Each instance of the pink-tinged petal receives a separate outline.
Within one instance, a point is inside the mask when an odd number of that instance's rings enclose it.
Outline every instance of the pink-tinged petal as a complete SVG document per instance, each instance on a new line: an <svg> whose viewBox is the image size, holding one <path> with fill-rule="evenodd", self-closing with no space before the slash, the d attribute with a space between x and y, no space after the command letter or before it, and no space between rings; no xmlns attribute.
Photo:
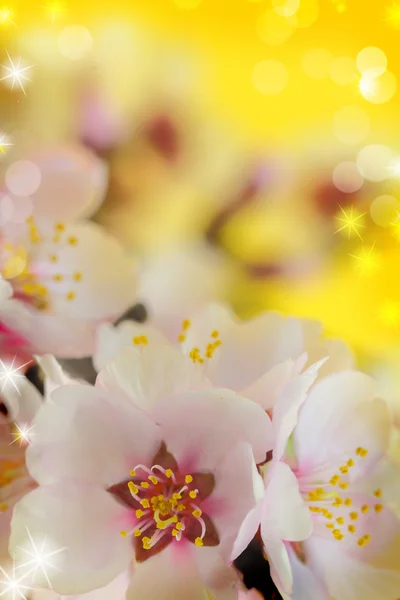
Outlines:
<svg viewBox="0 0 400 600"><path fill-rule="evenodd" d="M261 600L264 598L263 597L260 592L254 588L250 589L252 590L240 590L238 596L238 600Z"/></svg>
<svg viewBox="0 0 400 600"><path fill-rule="evenodd" d="M289 597L281 591L282 596L284 600L330 600L329 596L320 581L318 581L309 567L299 560L291 546L287 544L286 548L289 556L293 578L293 586L291 595Z"/></svg>
<svg viewBox="0 0 400 600"><path fill-rule="evenodd" d="M114 500L112 496L100 488L86 485L78 485L71 482L38 488L23 498L15 508L11 526L10 553L20 564L29 561L29 551L34 551L33 544L40 545L45 539L49 548L60 551L54 558L54 563L57 569L52 569L49 575L52 586L57 592L64 594L83 593L108 584L120 573L126 570L132 558L132 549L130 539L120 536L121 525L126 519L127 510ZM44 578L40 577L37 584L48 587Z"/></svg>
<svg viewBox="0 0 400 600"><path fill-rule="evenodd" d="M117 398L110 397L103 391L88 385L72 384L57 388L51 396L51 400L42 407L35 420L35 435L27 452L27 464L32 475L41 483L62 479L70 479L96 483L106 487L124 480L129 476L129 472L136 464L149 461L155 455L162 441L157 426L144 414L132 405L119 403Z"/></svg>
<svg viewBox="0 0 400 600"><path fill-rule="evenodd" d="M375 399L375 383L373 379L359 372L346 371L338 374L331 375L316 383L309 393L306 401L300 411L297 427L294 432L296 452L301 468L317 466L336 457L342 462L344 455L353 456L358 446L368 450L368 455L363 460L363 470L374 464L382 455L388 444L390 425L390 418L385 402ZM350 477L358 474L358 467L350 471Z"/></svg>
<svg viewBox="0 0 400 600"><path fill-rule="evenodd" d="M273 367L248 387L239 393L245 397L259 404L263 409L268 411L273 409L279 395L291 379L300 372L295 369L295 361L290 359Z"/></svg>
<svg viewBox="0 0 400 600"><path fill-rule="evenodd" d="M263 512L261 524L261 535L265 545L270 541L277 539L288 541L300 541L310 537L312 530L312 520L308 509L299 491L299 486L296 478L289 466L281 462L275 462L266 470L266 490L263 503Z"/></svg>
<svg viewBox="0 0 400 600"><path fill-rule="evenodd" d="M33 419L42 403L42 397L35 386L30 381L23 376L16 381L17 390L13 385L7 385L2 392L2 398L9 411L9 419L24 424L30 423Z"/></svg>
<svg viewBox="0 0 400 600"><path fill-rule="evenodd" d="M115 358L119 351L123 348L132 346L134 337L146 336L148 344L169 344L163 334L153 327L146 324L142 324L127 320L120 323L116 326L106 323L99 326L96 333L96 345L93 357L93 363L95 368L98 372L106 366L111 360Z"/></svg>
<svg viewBox="0 0 400 600"><path fill-rule="evenodd" d="M315 363L324 357L329 356L329 360L320 370L320 377L324 377L330 374L354 368L354 356L350 349L346 344L339 340L325 340L322 335L322 327L320 323L312 320L301 319L304 339L304 347L308 354L309 364Z"/></svg>
<svg viewBox="0 0 400 600"><path fill-rule="evenodd" d="M330 596L342 600L353 600L357 598L364 600L394 600L400 596L400 572L383 568L377 568L344 551L341 542L320 538L314 536L307 540L304 544L308 565L318 579L325 584Z"/></svg>
<svg viewBox="0 0 400 600"><path fill-rule="evenodd" d="M222 556L228 561L230 557L240 527L248 514L255 507L257 500L255 496L253 485L253 475L255 468L254 458L250 444L240 444L232 450L223 463L215 472L215 488L212 494L203 504L204 512L209 515L217 529L220 541L218 549Z"/></svg>
<svg viewBox="0 0 400 600"><path fill-rule="evenodd" d="M272 428L270 419L260 406L237 395L230 390L216 389L204 389L206 390L188 392L175 395L157 404L154 409L154 419L161 427L162 435L167 444L168 448L179 462L201 470L215 469L218 465L236 445L242 442L251 444L256 463L265 461L266 452L272 448Z"/></svg>
<svg viewBox="0 0 400 600"><path fill-rule="evenodd" d="M91 320L104 319L112 319L118 316L135 302L136 294L136 280L134 263L117 240L106 233L99 225L89 222L70 223L66 225L64 231L58 233L53 224L43 220L37 220L36 225L42 241L33 248L30 268L36 275L39 282L46 286L52 311L60 315ZM54 241L55 234L58 241Z"/></svg>
<svg viewBox="0 0 400 600"><path fill-rule="evenodd" d="M99 322L89 320L45 313L34 308L28 307L16 300L10 300L2 310L1 318L6 325L18 332L27 339L33 351L40 354L51 353L60 358L81 358L91 355L95 344L95 333Z"/></svg>
<svg viewBox="0 0 400 600"><path fill-rule="evenodd" d="M272 424L275 437L274 449L273 454L274 460L280 460L284 454L288 441L294 430L297 423L299 410L307 398L308 391L314 382L318 374L318 369L312 369L310 373L297 376L288 383L276 400L273 412Z"/></svg>
<svg viewBox="0 0 400 600"><path fill-rule="evenodd" d="M131 580L126 596L127 600L202 600L206 597L204 584L199 575L194 553L192 547L186 552L180 548L177 550L170 546L137 566Z"/></svg>
<svg viewBox="0 0 400 600"><path fill-rule="evenodd" d="M264 545L270 567L270 574L277 588L288 594L292 593L293 579L290 562L286 546L282 540L275 538L267 541Z"/></svg>
<svg viewBox="0 0 400 600"><path fill-rule="evenodd" d="M194 548L195 557L199 573L204 585L209 592L212 598L216 597L219 600L237 600L239 581L238 573L232 568L228 566L221 556L219 551L219 547L207 547Z"/></svg>
<svg viewBox="0 0 400 600"><path fill-rule="evenodd" d="M39 188L32 197L35 216L64 220L88 218L98 209L104 199L108 178L108 172L106 164L86 148L76 145L44 148L30 158L41 170L41 182Z"/></svg>
<svg viewBox="0 0 400 600"><path fill-rule="evenodd" d="M186 338L182 345L184 352L188 354L192 348L197 347L203 352L212 339L211 334L216 330L223 341L231 330L238 326L238 320L227 305L215 303L210 303L202 307L199 311L194 314L184 316L190 317L190 325L185 333Z"/></svg>
<svg viewBox="0 0 400 600"><path fill-rule="evenodd" d="M131 400L132 404L143 410L151 410L157 402L161 401L170 396L191 389L200 389L207 384L203 381L203 372L199 365L193 363L191 359L183 354L178 347L154 339L151 343L142 348L134 346L123 348L116 356L98 375L96 385L107 390L111 393L123 395Z"/></svg>
<svg viewBox="0 0 400 600"><path fill-rule="evenodd" d="M73 379L68 375L66 373L52 355L48 354L41 357L35 355L35 359L45 375L45 394L47 398L54 390L63 385L75 383Z"/></svg>
<svg viewBox="0 0 400 600"><path fill-rule="evenodd" d="M45 589L37 590L32 594L32 600L125 600L126 591L130 580L130 574L127 570L119 575L106 586L86 593L85 594L61 596L54 591Z"/></svg>
<svg viewBox="0 0 400 600"><path fill-rule="evenodd" d="M257 318L238 324L221 337L222 343L214 378L215 385L226 387L237 390L245 389L274 366L289 359L297 359L304 351L302 340L301 322L295 319L286 319L275 313L265 313Z"/></svg>
<svg viewBox="0 0 400 600"><path fill-rule="evenodd" d="M241 525L234 543L230 559L233 561L246 549L256 534L261 522L263 509L262 502L259 502L247 515Z"/></svg>

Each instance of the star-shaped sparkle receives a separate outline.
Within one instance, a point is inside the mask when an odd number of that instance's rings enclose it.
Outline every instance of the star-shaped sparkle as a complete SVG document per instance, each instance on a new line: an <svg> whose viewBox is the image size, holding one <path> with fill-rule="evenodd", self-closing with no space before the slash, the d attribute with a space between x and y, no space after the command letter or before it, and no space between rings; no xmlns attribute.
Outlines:
<svg viewBox="0 0 400 600"><path fill-rule="evenodd" d="M335 233L341 232L342 231L347 232L349 240L353 233L362 239L359 230L365 226L362 220L366 213L359 213L352 205L348 211L339 206L341 213L335 217L339 222L343 223L342 227L339 228Z"/></svg>
<svg viewBox="0 0 400 600"><path fill-rule="evenodd" d="M0 598L4 598L4 600L27 600L29 596L29 593L35 589L25 584L26 574L16 578L16 568L14 563L11 574L9 574L0 566Z"/></svg>
<svg viewBox="0 0 400 600"><path fill-rule="evenodd" d="M6 74L0 79L0 81L4 81L10 84L12 90L17 84L23 92L25 96L26 95L24 83L28 83L31 81L26 74L33 66L22 66L22 59L20 58L16 59L16 63L11 57L7 51L7 55L9 62L9 66L2 65L3 72Z"/></svg>
<svg viewBox="0 0 400 600"><path fill-rule="evenodd" d="M375 243L370 247L362 246L357 253L348 255L353 258L353 260L355 269L359 272L360 276L370 276L378 270L380 266L380 256L375 248Z"/></svg>
<svg viewBox="0 0 400 600"><path fill-rule="evenodd" d="M29 361L18 367L14 367L16 356L14 356L11 364L4 363L0 358L0 381L2 384L1 392L3 392L6 386L10 384L14 387L18 394L20 393L17 384L18 380L24 377L23 373L20 373L21 369L29 365L31 361Z"/></svg>
<svg viewBox="0 0 400 600"><path fill-rule="evenodd" d="M0 132L0 154L6 155L7 153L7 148L12 146L13 145L8 135Z"/></svg>
<svg viewBox="0 0 400 600"><path fill-rule="evenodd" d="M24 445L30 444L31 438L35 433L31 433L35 426L30 426L30 427L26 424L19 425L17 424L14 425L15 429L12 433L14 440L10 444L10 445L18 441L21 447Z"/></svg>
<svg viewBox="0 0 400 600"><path fill-rule="evenodd" d="M19 546L19 550L26 554L27 557L26 562L21 562L16 569L23 571L25 578L29 577L31 581L35 581L38 573L42 576L51 590L52 588L50 577L50 570L59 570L59 567L55 563L55 557L65 550L67 548L54 549L48 541L47 537L43 537L40 542L34 539L28 529L26 529L29 540L25 546Z"/></svg>

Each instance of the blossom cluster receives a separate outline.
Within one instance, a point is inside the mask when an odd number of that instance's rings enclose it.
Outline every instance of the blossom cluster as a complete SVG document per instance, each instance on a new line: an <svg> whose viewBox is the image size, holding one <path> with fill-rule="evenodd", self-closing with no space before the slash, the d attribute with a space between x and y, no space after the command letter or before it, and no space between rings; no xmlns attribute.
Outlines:
<svg viewBox="0 0 400 600"><path fill-rule="evenodd" d="M99 226L87 220L90 215L86 193L74 214L60 215L55 205L40 206L24 223L6 225L0 235L0 347L3 418L0 448L1 594L9 598L107 600L229 600L258 597L257 590L247 591L236 561L252 543L257 543L265 557L263 577L273 579L276 598L299 600L397 600L400 596L400 469L393 446L395 431L389 409L373 378L355 369L351 351L339 341L325 339L318 323L267 312L245 322L238 319L227 305L207 302L184 315L182 308L151 315L143 324L123 316L138 300L138 274L127 252ZM67 360L91 357L96 378L77 377ZM40 368L42 386L31 383L30 365ZM101 191L93 185L91 200L97 207Z"/></svg>

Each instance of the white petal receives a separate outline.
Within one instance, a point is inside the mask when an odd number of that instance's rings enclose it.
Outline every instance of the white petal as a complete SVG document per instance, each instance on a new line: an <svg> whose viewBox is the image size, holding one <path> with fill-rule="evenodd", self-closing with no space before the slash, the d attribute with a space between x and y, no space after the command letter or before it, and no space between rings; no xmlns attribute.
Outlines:
<svg viewBox="0 0 400 600"><path fill-rule="evenodd" d="M2 392L3 399L9 410L9 418L14 421L25 424L31 422L35 416L42 403L42 396L34 385L25 377L21 377L16 380L17 391L12 385L7 385Z"/></svg>
<svg viewBox="0 0 400 600"><path fill-rule="evenodd" d="M52 355L48 354L40 357L39 356L35 356L36 361L42 370L45 376L45 394L48 398L50 394L61 385L65 385L74 382L66 373L61 366Z"/></svg>
<svg viewBox="0 0 400 600"><path fill-rule="evenodd" d="M125 517L126 509L120 506L110 494L100 488L89 486L80 486L72 483L64 484L58 483L52 486L38 488L23 498L15 507L11 527L10 554L23 565L31 559L29 552L34 552L35 545L40 548L45 539L49 552L61 550L53 557L55 568L47 570L53 589L63 594L82 593L105 585L126 569L132 557L131 539L120 536L121 522ZM42 576L37 583L46 586L46 580Z"/></svg>
<svg viewBox="0 0 400 600"><path fill-rule="evenodd" d="M268 540L265 544L265 549L270 566L270 571L272 579L279 590L282 590L286 593L291 594L292 591L293 579L290 562L286 546L281 540L276 538Z"/></svg>
<svg viewBox="0 0 400 600"><path fill-rule="evenodd" d="M308 566L299 560L290 545L287 545L286 548L289 556L293 578L293 589L290 598L283 593L282 595L285 600L330 600L329 595L322 585L316 578Z"/></svg>
<svg viewBox="0 0 400 600"><path fill-rule="evenodd" d="M142 349L134 346L123 348L115 357L98 375L97 384L112 393L118 393L131 399L132 403L144 410L151 410L156 403L177 393L187 390L205 387L206 383L202 383L203 370L188 357L183 355L180 348L153 338L151 342Z"/></svg>
<svg viewBox="0 0 400 600"><path fill-rule="evenodd" d="M206 470L215 468L238 443L245 442L251 445L257 463L264 462L267 451L271 449L272 435L270 419L260 406L227 390L213 389L206 389L201 391L188 392L175 395L157 404L154 409L154 420L161 425L162 434L170 450L178 460L188 463L193 462L199 468Z"/></svg>
<svg viewBox="0 0 400 600"><path fill-rule="evenodd" d="M62 478L98 483L106 487L122 481L129 477L129 472L136 464L150 461L157 451L162 441L156 425L145 415L130 405L122 405L102 391L91 386L76 383L59 387L52 394L51 401L42 406L35 420L35 435L27 451L27 462L30 472L39 482L44 483Z"/></svg>

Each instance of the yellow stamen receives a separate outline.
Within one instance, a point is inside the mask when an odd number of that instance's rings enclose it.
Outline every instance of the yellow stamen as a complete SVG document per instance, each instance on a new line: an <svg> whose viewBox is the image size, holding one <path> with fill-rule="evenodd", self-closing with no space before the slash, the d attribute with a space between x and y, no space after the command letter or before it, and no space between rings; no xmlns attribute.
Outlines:
<svg viewBox="0 0 400 600"><path fill-rule="evenodd" d="M141 518L143 517L145 513L141 509L137 509L135 512L136 517L140 519Z"/></svg>
<svg viewBox="0 0 400 600"><path fill-rule="evenodd" d="M374 494L375 497L380 498L382 497L382 490L380 489L376 489L378 490L375 490L373 494Z"/></svg>
<svg viewBox="0 0 400 600"><path fill-rule="evenodd" d="M197 496L197 492L193 490L189 492L189 497L193 499L195 499Z"/></svg>
<svg viewBox="0 0 400 600"><path fill-rule="evenodd" d="M368 505L364 505L361 507L361 511L365 514L368 513L369 509L369 506Z"/></svg>
<svg viewBox="0 0 400 600"><path fill-rule="evenodd" d="M195 544L197 547L201 547L203 546L203 542L202 538L198 537L195 540Z"/></svg>
<svg viewBox="0 0 400 600"><path fill-rule="evenodd" d="M377 504L374 506L374 510L378 513L382 512L383 508L384 508L382 504Z"/></svg>
<svg viewBox="0 0 400 600"><path fill-rule="evenodd" d="M155 486L158 482L158 478L152 475L151 474L148 478Z"/></svg>
<svg viewBox="0 0 400 600"><path fill-rule="evenodd" d="M190 475L186 475L185 478L185 483L191 483L193 481L193 477Z"/></svg>
<svg viewBox="0 0 400 600"><path fill-rule="evenodd" d="M200 518L202 514L202 511L199 509L195 509L194 511L193 509L192 515L196 517L196 518Z"/></svg>
<svg viewBox="0 0 400 600"><path fill-rule="evenodd" d="M121 536L125 538L127 537L127 532L125 530L121 530L120 533Z"/></svg>

